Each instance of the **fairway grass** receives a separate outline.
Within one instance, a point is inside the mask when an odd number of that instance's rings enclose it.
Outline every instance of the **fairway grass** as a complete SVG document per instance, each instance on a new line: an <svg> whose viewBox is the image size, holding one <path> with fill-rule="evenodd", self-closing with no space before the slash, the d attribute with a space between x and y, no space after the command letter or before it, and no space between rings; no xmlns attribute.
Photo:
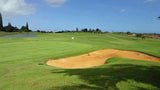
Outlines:
<svg viewBox="0 0 160 90"><path fill-rule="evenodd" d="M101 49L113 49L137 51L141 52L158 57L160 57L160 47L159 49L160 42L159 40L149 39L144 40L138 39L133 38L135 37L122 36L111 34L105 34L83 33L72 33L50 34L38 33L37 37L21 38L4 38L0 37L0 90L108 90L118 90L116 89L125 90L143 90L147 89L154 90L160 90L160 63L156 62L141 61L122 58L111 58L106 61L110 63L104 65L90 68L82 69L63 69L46 65L45 63L50 59L56 59L70 57L80 55ZM74 40L70 39L75 36ZM2 34L5 35L5 33Z"/></svg>

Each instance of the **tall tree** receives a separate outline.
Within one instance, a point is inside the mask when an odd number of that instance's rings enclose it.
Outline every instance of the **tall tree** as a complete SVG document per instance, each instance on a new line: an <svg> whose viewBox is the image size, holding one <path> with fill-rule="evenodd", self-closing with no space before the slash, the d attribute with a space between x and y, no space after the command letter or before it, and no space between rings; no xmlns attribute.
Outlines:
<svg viewBox="0 0 160 90"><path fill-rule="evenodd" d="M96 32L101 33L102 31L98 28L97 27Z"/></svg>
<svg viewBox="0 0 160 90"><path fill-rule="evenodd" d="M11 27L12 27L11 23L9 21L8 26Z"/></svg>
<svg viewBox="0 0 160 90"><path fill-rule="evenodd" d="M76 32L79 32L79 30L80 29L76 28Z"/></svg>
<svg viewBox="0 0 160 90"><path fill-rule="evenodd" d="M2 14L0 12L0 31L3 27L3 23Z"/></svg>
<svg viewBox="0 0 160 90"><path fill-rule="evenodd" d="M5 31L8 32L14 32L14 28L15 29L11 24L12 23L8 23L8 26L4 27Z"/></svg>
<svg viewBox="0 0 160 90"><path fill-rule="evenodd" d="M91 27L88 32L92 32L92 31Z"/></svg>
<svg viewBox="0 0 160 90"><path fill-rule="evenodd" d="M97 27L96 32L99 32L101 30L98 28Z"/></svg>
<svg viewBox="0 0 160 90"><path fill-rule="evenodd" d="M29 30L28 21L26 24L26 29Z"/></svg>
<svg viewBox="0 0 160 90"><path fill-rule="evenodd" d="M27 32L28 30L27 31L26 26L22 26L21 29L22 31Z"/></svg>
<svg viewBox="0 0 160 90"><path fill-rule="evenodd" d="M88 29L86 28L85 27L84 32L88 32Z"/></svg>

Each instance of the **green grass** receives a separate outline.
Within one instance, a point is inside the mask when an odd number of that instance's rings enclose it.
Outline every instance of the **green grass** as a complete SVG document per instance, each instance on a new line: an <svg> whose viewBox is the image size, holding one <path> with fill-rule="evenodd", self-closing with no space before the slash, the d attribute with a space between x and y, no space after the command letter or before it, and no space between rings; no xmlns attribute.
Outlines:
<svg viewBox="0 0 160 90"><path fill-rule="evenodd" d="M160 47L159 49L160 42L159 40L149 39L144 40L138 39L138 40L133 37L114 35L116 34L106 34L76 33L72 33L50 34L38 33L37 37L25 38L0 38L0 90L108 90L118 90L116 89L125 90L160 90L160 63L155 62L151 62L136 60L120 58L115 57L108 60L109 64L106 64L101 66L83 69L63 69L49 66L44 63L49 59L55 59L68 57L75 56L101 49L107 49L111 48L113 49L128 50L132 50L141 52L149 54L160 58ZM11 33L0 32L0 36L4 35L8 35ZM75 40L71 40L71 37L75 37Z"/></svg>

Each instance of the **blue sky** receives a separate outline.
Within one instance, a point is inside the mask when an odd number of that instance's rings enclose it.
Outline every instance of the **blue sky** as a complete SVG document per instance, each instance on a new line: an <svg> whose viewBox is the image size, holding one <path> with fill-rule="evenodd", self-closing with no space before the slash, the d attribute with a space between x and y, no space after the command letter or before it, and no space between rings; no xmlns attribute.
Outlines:
<svg viewBox="0 0 160 90"><path fill-rule="evenodd" d="M5 11L3 7L2 8L0 7L1 12L3 13L4 21L4 25L7 25L9 21L10 22L15 26L19 27L19 28L23 25L25 25L28 20L30 29L35 30L39 29L40 30L75 30L76 26L80 29L85 28L99 28L104 31L110 31L110 32L114 31L125 32L129 31L131 32L152 33L160 33L160 20L157 19L158 16L160 16L160 0L22 0L21 4L14 9L15 8L9 8ZM18 12L13 12L14 10ZM2 4L5 5L5 3Z"/></svg>

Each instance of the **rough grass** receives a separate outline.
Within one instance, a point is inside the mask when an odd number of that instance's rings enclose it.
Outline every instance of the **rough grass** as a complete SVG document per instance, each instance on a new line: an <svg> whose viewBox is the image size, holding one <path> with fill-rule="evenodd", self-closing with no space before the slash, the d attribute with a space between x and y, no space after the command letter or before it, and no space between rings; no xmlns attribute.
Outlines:
<svg viewBox="0 0 160 90"><path fill-rule="evenodd" d="M150 54L155 56L160 57L160 47L159 49L160 42L159 40L149 39L143 40L139 39L137 40L132 37L113 35L115 34L101 34L79 33L72 33L50 34L45 34L39 33L37 37L27 38L0 38L0 90L60 90L104 90L118 90L116 89L125 90L143 90L147 89L154 90L160 90L160 63L135 60L120 58L112 58L106 61L110 63L104 65L96 67L83 69L63 69L45 65L45 62L49 59L54 59L67 57L79 55L96 50L109 48L127 50L133 50L142 52ZM75 40L72 40L71 37L75 37ZM5 35L4 31L2 35Z"/></svg>

